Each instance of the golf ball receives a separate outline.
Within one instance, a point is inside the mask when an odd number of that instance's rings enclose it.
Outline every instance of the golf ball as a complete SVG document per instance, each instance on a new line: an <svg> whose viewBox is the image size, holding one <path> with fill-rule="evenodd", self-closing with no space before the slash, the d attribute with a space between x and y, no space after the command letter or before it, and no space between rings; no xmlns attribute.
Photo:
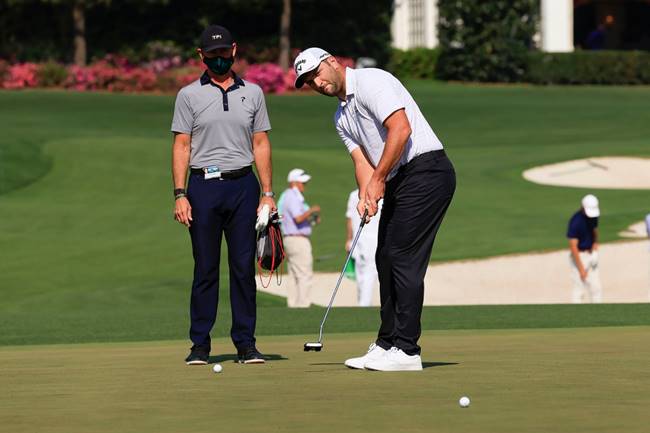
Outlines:
<svg viewBox="0 0 650 433"><path fill-rule="evenodd" d="M470 405L470 401L469 397L465 396L462 396L459 400L459 405L464 408L468 407Z"/></svg>
<svg viewBox="0 0 650 433"><path fill-rule="evenodd" d="M221 373L223 369L223 367L219 364L215 364L213 367L213 371L216 373Z"/></svg>

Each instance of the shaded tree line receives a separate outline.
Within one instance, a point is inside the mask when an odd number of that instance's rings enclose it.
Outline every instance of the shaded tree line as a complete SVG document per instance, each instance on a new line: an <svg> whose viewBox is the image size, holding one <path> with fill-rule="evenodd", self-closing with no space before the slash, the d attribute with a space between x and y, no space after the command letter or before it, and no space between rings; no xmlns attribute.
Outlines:
<svg viewBox="0 0 650 433"><path fill-rule="evenodd" d="M370 56L385 64L390 54L390 24L393 0L378 0L370 2L353 2L337 0L211 0L0 0L0 57L12 61L35 61L54 60L67 63L85 64L89 59L101 57L108 53L119 53L136 58L146 58L153 41L179 51L185 57L192 56L201 30L210 23L218 23L230 28L241 46L241 54L253 61L274 61L286 66L290 60L290 49L320 46L336 54L351 57Z"/></svg>

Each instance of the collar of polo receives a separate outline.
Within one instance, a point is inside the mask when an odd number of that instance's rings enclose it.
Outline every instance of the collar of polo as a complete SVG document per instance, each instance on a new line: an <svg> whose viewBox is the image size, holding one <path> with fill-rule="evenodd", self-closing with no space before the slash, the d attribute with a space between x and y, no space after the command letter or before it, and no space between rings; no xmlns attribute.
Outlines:
<svg viewBox="0 0 650 433"><path fill-rule="evenodd" d="M354 94L356 90L356 82L355 71L347 66L346 69L346 76L345 80L346 86L346 101L339 101L344 107L350 99L350 96Z"/></svg>
<svg viewBox="0 0 650 433"><path fill-rule="evenodd" d="M200 81L201 85L212 84L210 85L216 86L216 84L212 82L212 81L206 69L200 78ZM232 76L234 80L234 85L237 86L245 86L244 82L238 75L233 72L232 71Z"/></svg>

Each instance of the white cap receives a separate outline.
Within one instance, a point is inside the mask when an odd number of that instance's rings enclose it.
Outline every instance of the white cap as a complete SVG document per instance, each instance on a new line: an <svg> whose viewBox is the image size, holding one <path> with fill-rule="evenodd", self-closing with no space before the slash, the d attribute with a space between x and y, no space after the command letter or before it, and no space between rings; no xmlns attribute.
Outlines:
<svg viewBox="0 0 650 433"><path fill-rule="evenodd" d="M588 194L583 198L581 203L585 213L587 217L592 218L599 217L600 213L599 206L599 202L597 198L592 194Z"/></svg>
<svg viewBox="0 0 650 433"><path fill-rule="evenodd" d="M311 176L307 174L304 170L297 168L290 170L287 179L289 183L294 182L306 183L307 182L311 179Z"/></svg>
<svg viewBox="0 0 650 433"><path fill-rule="evenodd" d="M320 48L314 47L305 50L299 53L294 62L294 69L296 74L295 87L300 89L304 83L302 78L309 72L317 68L323 60L331 56L328 52Z"/></svg>

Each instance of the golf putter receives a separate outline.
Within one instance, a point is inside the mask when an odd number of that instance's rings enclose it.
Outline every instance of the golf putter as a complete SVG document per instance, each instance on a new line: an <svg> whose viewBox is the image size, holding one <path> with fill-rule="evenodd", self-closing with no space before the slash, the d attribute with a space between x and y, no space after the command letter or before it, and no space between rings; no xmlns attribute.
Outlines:
<svg viewBox="0 0 650 433"><path fill-rule="evenodd" d="M323 341L323 328L331 308L349 261L356 245L359 237L363 228L366 223L366 219L369 211L366 209L361 219L361 222L351 246L342 270L335 287L323 318L320 325L319 338L317 342L306 342L304 345L304 351L314 351L318 352L322 350L323 346L322 339Z"/></svg>

